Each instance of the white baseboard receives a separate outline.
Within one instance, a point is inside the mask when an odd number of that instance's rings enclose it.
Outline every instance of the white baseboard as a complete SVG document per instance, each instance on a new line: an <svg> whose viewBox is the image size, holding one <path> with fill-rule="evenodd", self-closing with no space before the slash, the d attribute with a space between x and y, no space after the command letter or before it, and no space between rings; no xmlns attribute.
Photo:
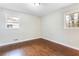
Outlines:
<svg viewBox="0 0 79 59"><path fill-rule="evenodd" d="M79 48L74 47L70 45L59 42L58 42L46 37L42 37L42 38L47 40L50 41L55 42L62 45L69 47L73 49L79 50Z"/></svg>
<svg viewBox="0 0 79 59"><path fill-rule="evenodd" d="M5 46L11 44L19 43L22 42L31 40L40 38L41 37L38 37L34 38L29 38L24 40L20 40L11 42L0 44L0 47ZM42 37L42 38L50 41L55 42L62 45L69 47L73 49L79 50L79 48L74 47L70 45L59 42L58 42L46 37Z"/></svg>
<svg viewBox="0 0 79 59"><path fill-rule="evenodd" d="M19 40L6 43L0 44L0 47L12 44L18 43L31 40L40 38L38 37L34 37L36 38L30 38L23 40Z"/></svg>

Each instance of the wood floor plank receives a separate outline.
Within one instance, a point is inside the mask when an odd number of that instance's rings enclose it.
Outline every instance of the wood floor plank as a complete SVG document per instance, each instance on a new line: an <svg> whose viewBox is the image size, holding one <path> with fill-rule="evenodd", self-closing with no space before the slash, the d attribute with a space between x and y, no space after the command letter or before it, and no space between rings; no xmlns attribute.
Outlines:
<svg viewBox="0 0 79 59"><path fill-rule="evenodd" d="M38 39L32 40L20 43L8 45L6 46L0 47L0 56L79 56L79 51L65 46L59 44L54 42L51 42L47 40L40 38Z"/></svg>

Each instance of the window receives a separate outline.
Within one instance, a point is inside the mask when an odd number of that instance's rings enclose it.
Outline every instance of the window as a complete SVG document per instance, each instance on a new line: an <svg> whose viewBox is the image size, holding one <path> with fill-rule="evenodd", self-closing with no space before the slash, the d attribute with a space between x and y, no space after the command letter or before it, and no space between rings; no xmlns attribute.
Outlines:
<svg viewBox="0 0 79 59"><path fill-rule="evenodd" d="M6 21L6 25L5 25L7 29L18 29L19 27L19 18L15 17L7 17Z"/></svg>
<svg viewBox="0 0 79 59"><path fill-rule="evenodd" d="M70 10L66 12L65 13L65 20L64 24L65 24L64 28L69 29L79 29L79 10L75 9L74 10Z"/></svg>

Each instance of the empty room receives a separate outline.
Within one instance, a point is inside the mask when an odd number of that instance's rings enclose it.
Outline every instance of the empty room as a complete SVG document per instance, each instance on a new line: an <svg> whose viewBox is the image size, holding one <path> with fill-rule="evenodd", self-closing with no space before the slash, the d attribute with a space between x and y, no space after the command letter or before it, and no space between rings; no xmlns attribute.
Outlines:
<svg viewBox="0 0 79 59"><path fill-rule="evenodd" d="M79 56L79 3L0 3L0 56Z"/></svg>

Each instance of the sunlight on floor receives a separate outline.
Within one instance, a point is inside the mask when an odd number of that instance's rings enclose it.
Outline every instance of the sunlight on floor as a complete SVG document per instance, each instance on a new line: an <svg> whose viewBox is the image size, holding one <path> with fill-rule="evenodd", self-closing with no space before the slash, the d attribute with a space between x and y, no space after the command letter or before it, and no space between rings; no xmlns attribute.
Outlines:
<svg viewBox="0 0 79 59"><path fill-rule="evenodd" d="M11 51L5 54L5 56L22 56L23 55L21 50L14 50L12 51Z"/></svg>

